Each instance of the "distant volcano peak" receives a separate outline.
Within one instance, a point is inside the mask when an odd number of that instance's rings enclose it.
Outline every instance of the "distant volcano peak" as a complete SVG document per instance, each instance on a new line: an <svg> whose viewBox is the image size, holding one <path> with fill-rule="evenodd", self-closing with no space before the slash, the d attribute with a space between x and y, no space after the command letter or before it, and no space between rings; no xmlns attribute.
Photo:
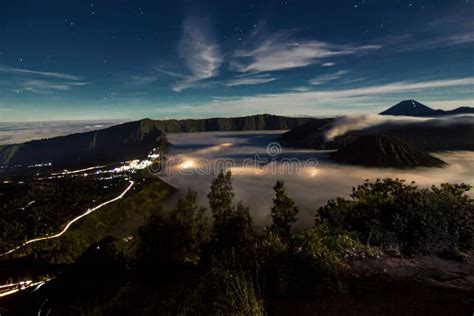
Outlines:
<svg viewBox="0 0 474 316"><path fill-rule="evenodd" d="M411 99L409 100L404 100L384 111L378 114L383 115L403 116L426 117L436 117L454 115L470 114L474 114L474 108L470 107L460 107L450 110L443 110L439 109L435 110L415 100Z"/></svg>
<svg viewBox="0 0 474 316"><path fill-rule="evenodd" d="M411 116L423 116L428 115L435 112L435 110L415 100L411 99L412 100L406 100L402 101L388 109L380 113L382 115Z"/></svg>

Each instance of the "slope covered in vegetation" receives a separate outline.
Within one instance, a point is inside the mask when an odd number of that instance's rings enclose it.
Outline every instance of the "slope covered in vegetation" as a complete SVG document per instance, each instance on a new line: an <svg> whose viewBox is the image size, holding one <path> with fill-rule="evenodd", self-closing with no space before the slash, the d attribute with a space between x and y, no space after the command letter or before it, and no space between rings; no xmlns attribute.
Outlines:
<svg viewBox="0 0 474 316"><path fill-rule="evenodd" d="M420 151L413 146L397 138L381 135L365 135L358 138L354 141L340 148L337 152L331 153L331 158L337 162L342 163L372 167L385 167L404 168L427 167L442 167L445 162L427 153Z"/></svg>
<svg viewBox="0 0 474 316"><path fill-rule="evenodd" d="M287 130L307 122L310 118L295 118L263 114L245 117L175 120L156 120L146 119L117 125L106 129L41 140L36 140L20 144L0 146L0 165L21 165L26 166L38 163L51 163L55 166L67 167L85 165L100 164L123 161L145 155L154 148L168 145L164 133L224 131L271 130Z"/></svg>
<svg viewBox="0 0 474 316"><path fill-rule="evenodd" d="M462 288L434 286L428 279L405 279L388 274L383 277L376 270L373 277L365 278L355 269L356 263L367 258L381 263L397 249L397 257L410 256L416 261L418 255L433 255L465 261L473 247L474 203L466 194L470 186L444 184L438 187L422 188L396 180L388 179L365 183L356 188L349 199L341 198L330 201L316 212L315 226L302 231L295 231L292 227L298 212L295 201L287 195L283 180L276 184L271 226L259 233L253 229L249 209L240 202L235 203L230 173L221 173L212 183L208 196L212 220L207 217L205 209L196 204L196 193L189 191L173 210L157 212L128 240L106 238L93 245L82 254L70 271L23 300L40 301L48 300L45 307L57 312L67 313L73 310L93 314L202 314L211 315L234 314L254 315L279 314L365 314L436 313L461 314L473 308L469 300L473 293L468 282ZM409 301L405 293L412 289L414 301ZM15 307L31 308L31 305L20 304ZM470 267L462 261L457 266ZM377 285L377 293L373 292L374 281Z"/></svg>

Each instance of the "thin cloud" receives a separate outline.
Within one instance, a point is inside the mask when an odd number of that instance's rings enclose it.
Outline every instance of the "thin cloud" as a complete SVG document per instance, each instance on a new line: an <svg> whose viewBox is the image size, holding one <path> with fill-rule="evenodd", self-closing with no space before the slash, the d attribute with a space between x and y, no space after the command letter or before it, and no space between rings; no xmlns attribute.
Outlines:
<svg viewBox="0 0 474 316"><path fill-rule="evenodd" d="M335 65L335 63L333 62L325 62L327 63L323 63L322 66L325 67L331 67Z"/></svg>
<svg viewBox="0 0 474 316"><path fill-rule="evenodd" d="M311 87L301 86L299 87L295 87L290 89L291 91L298 92L307 92L312 90L312 88Z"/></svg>
<svg viewBox="0 0 474 316"><path fill-rule="evenodd" d="M368 111L378 111L383 104L380 104L380 98L403 93L429 91L433 89L439 89L466 86L474 86L474 76L460 79L451 79L411 82L405 81L347 89L338 89L319 91L288 92L239 97L217 97L207 104L195 104L195 106L186 108L187 115L204 115L209 114L215 116L221 114L246 115L266 112L285 115L293 115L297 113L301 115L334 115L342 110L346 113L364 113ZM179 105L171 110L177 111L181 109Z"/></svg>
<svg viewBox="0 0 474 316"><path fill-rule="evenodd" d="M428 36L423 36L427 39L420 39L421 35L415 36L409 35L389 37L381 40L386 48L392 53L402 53L416 51L427 51L445 47L468 44L474 43L474 32L469 31L453 34L436 36L434 37L428 38Z"/></svg>
<svg viewBox="0 0 474 316"><path fill-rule="evenodd" d="M249 50L239 50L234 53L235 60L231 63L231 67L235 70L241 72L258 72L283 70L302 67L317 63L323 63L323 60L330 57L346 55L352 55L366 51L381 48L381 45L364 45L360 46L346 45L337 45L315 40L304 40L300 41L290 38L291 32L280 32L263 41L254 48Z"/></svg>
<svg viewBox="0 0 474 316"><path fill-rule="evenodd" d="M19 83L20 88L16 92L28 91L29 92L43 94L48 94L53 92L70 90L72 87L83 86L89 84L85 82L56 82L44 80L26 80Z"/></svg>
<svg viewBox="0 0 474 316"><path fill-rule="evenodd" d="M452 12L446 12L441 16L435 19L427 16L425 21L421 21L421 27L411 30L410 34L404 34L396 35L380 39L390 53L396 53L418 51L427 51L445 47L449 47L459 45L464 45L474 43L474 35L472 17L472 12L469 10L456 10Z"/></svg>
<svg viewBox="0 0 474 316"><path fill-rule="evenodd" d="M319 76L312 79L308 82L312 85L322 85L327 83L333 81L340 79L349 73L349 71L345 70L341 70L336 72Z"/></svg>
<svg viewBox="0 0 474 316"><path fill-rule="evenodd" d="M181 78L183 79L187 77L186 76L180 73L167 70L161 67L154 66L153 69L157 71L172 77Z"/></svg>
<svg viewBox="0 0 474 316"><path fill-rule="evenodd" d="M262 84L278 80L278 78L274 77L272 77L268 74L264 74L262 75L256 75L239 78L231 80L229 80L225 85L231 87L235 86L250 85L255 85Z"/></svg>
<svg viewBox="0 0 474 316"><path fill-rule="evenodd" d="M26 69L12 67L0 65L0 73L10 74L17 75L30 75L39 76L58 79L69 80L76 81L83 80L83 78L79 76L72 75L63 73L51 72L38 71Z"/></svg>
<svg viewBox="0 0 474 316"><path fill-rule="evenodd" d="M176 83L172 88L174 91L179 92L185 89L193 87L200 81L214 77L218 74L219 68L223 61L221 55L219 47L213 39L210 30L203 20L195 18L187 18L184 22L183 27L183 31L179 47L179 53L188 69L190 73L186 78Z"/></svg>
<svg viewBox="0 0 474 316"><path fill-rule="evenodd" d="M141 86L150 84L158 80L157 76L136 75L133 75L129 77L129 83L133 83L132 84Z"/></svg>
<svg viewBox="0 0 474 316"><path fill-rule="evenodd" d="M430 101L430 106L434 107L434 108L447 110L452 108L465 106L474 107L474 99L457 99L455 100L444 100Z"/></svg>

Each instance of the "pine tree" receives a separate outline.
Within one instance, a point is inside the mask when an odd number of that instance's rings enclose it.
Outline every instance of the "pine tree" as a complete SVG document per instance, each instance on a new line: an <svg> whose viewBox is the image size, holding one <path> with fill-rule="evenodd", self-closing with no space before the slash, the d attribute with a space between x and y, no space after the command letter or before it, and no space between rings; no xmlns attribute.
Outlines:
<svg viewBox="0 0 474 316"><path fill-rule="evenodd" d="M249 208L244 206L240 201L237 205L233 205L233 199L234 195L232 187L231 171L225 173L221 171L217 177L212 182L208 196L210 206L214 219L214 236L218 244L218 248L225 249L240 247L245 247L253 237L252 224Z"/></svg>
<svg viewBox="0 0 474 316"><path fill-rule="evenodd" d="M200 247L209 239L209 226L208 219L205 214L207 208L201 207L197 204L197 192L189 189L186 195L178 201L177 206L170 214L170 222L180 229L181 236L178 238L181 239L182 246L179 250L182 252L181 256L184 261L193 262L197 262L199 258Z"/></svg>
<svg viewBox="0 0 474 316"><path fill-rule="evenodd" d="M140 240L137 252L138 262L151 266L155 265L162 266L168 266L179 265L186 262L199 263L201 248L209 239L210 228L208 224L208 219L205 214L206 209L197 205L197 193L190 189L185 196L177 202L177 207L169 212L160 211L150 217L147 222L139 231Z"/></svg>
<svg viewBox="0 0 474 316"><path fill-rule="evenodd" d="M218 175L212 182L208 196L210 206L215 222L218 223L225 221L231 215L233 206L232 207L232 203L234 195L232 186L231 173L229 170L225 175L222 170Z"/></svg>
<svg viewBox="0 0 474 316"><path fill-rule="evenodd" d="M287 241L291 238L291 232L292 226L297 220L297 214L299 213L299 209L295 205L294 200L287 195L283 180L278 180L273 188L275 192L275 197L273 200L273 206L271 210L272 220L273 220L272 229L279 235L282 240Z"/></svg>

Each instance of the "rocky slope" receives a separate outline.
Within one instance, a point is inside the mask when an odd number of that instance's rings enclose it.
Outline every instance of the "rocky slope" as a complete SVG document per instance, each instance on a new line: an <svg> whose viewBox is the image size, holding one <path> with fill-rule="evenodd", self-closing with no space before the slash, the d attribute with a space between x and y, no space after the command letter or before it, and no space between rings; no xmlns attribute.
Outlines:
<svg viewBox="0 0 474 316"><path fill-rule="evenodd" d="M7 165L20 165L27 166L31 164L51 162L54 166L79 166L81 165L105 163L130 159L146 153L155 147L159 146L164 140L164 133L157 127L150 125L143 121L125 123L102 130L88 132L42 140L36 140L20 144L8 145L0 147L0 164Z"/></svg>
<svg viewBox="0 0 474 316"><path fill-rule="evenodd" d="M360 137L353 142L340 148L338 151L331 154L331 158L337 162L342 163L372 167L385 167L404 168L427 167L442 167L445 162L426 153L421 152L411 145L399 139L393 137L376 135L365 135Z"/></svg>

